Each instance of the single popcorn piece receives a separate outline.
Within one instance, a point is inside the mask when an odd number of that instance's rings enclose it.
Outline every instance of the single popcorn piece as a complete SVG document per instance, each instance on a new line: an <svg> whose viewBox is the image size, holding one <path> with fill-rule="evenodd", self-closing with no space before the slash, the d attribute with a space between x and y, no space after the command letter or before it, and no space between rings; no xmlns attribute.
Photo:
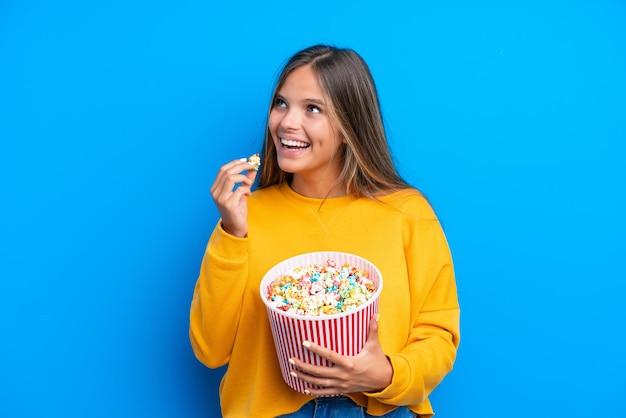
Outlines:
<svg viewBox="0 0 626 418"><path fill-rule="evenodd" d="M239 161L246 162L252 165L254 170L258 171L261 164L260 154L256 153L247 158L240 158Z"/></svg>
<svg viewBox="0 0 626 418"><path fill-rule="evenodd" d="M277 278L268 285L268 301L273 306L286 312L300 315L313 316L330 315L344 312L357 307L371 299L376 291L376 287L366 271L357 268L348 264L337 266L333 260L327 260L326 265L316 264L310 264L304 267L298 267Z"/></svg>
<svg viewBox="0 0 626 418"><path fill-rule="evenodd" d="M255 171L258 171L261 164L261 162L260 155L257 153L255 153L248 158L247 162L252 165L253 165Z"/></svg>

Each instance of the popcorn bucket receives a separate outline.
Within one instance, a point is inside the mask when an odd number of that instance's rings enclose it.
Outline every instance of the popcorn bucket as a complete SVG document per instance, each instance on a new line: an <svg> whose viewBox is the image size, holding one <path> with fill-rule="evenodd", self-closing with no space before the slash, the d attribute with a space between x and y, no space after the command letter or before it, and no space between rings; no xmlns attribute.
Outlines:
<svg viewBox="0 0 626 418"><path fill-rule="evenodd" d="M305 349L301 344L305 341L309 341L332 350L342 355L355 356L361 351L368 337L369 322L378 312L379 295L382 289L382 276L377 267L367 260L356 255L340 252L314 252L300 255L284 260L270 269L261 280L260 289L261 297L266 307L283 379L294 390L305 394L305 389L316 387L289 375L294 367L288 362L289 358L297 358L311 364L331 367L332 363ZM326 265L328 260L333 260L338 267L347 264L367 272L376 289L371 298L361 305L340 313L316 316L309 316L286 312L271 305L268 299L268 287L274 280L296 268L316 264Z"/></svg>

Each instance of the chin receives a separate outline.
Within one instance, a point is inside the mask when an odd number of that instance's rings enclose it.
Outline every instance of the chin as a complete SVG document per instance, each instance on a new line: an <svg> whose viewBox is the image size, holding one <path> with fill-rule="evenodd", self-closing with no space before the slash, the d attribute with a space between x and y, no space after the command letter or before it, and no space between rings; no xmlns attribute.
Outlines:
<svg viewBox="0 0 626 418"><path fill-rule="evenodd" d="M287 173L294 173L299 171L299 164L293 160L284 158L278 157L277 161L279 168L283 171Z"/></svg>
<svg viewBox="0 0 626 418"><path fill-rule="evenodd" d="M281 170L286 173L292 174L298 171L292 164L281 164L279 161L278 165Z"/></svg>

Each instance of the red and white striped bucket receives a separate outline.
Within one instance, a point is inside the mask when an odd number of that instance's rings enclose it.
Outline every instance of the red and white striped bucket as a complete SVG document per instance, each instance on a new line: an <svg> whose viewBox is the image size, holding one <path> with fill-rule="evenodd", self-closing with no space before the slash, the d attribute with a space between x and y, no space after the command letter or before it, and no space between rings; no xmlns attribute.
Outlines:
<svg viewBox="0 0 626 418"><path fill-rule="evenodd" d="M261 280L260 289L261 297L266 306L283 379L293 389L302 393L311 386L289 374L294 368L288 361L290 357L297 358L311 364L326 366L333 366L330 362L307 350L301 345L306 340L330 349L342 355L355 356L361 351L368 337L368 330L370 319L378 313L379 296L382 289L382 276L377 267L366 259L352 254L340 252L314 252L293 257L279 263L270 269ZM305 267L314 263L325 265L328 260L332 260L339 266L346 264L367 271L369 277L377 289L370 300L355 308L338 314L319 316L306 316L289 313L272 306L268 301L268 285L277 278L297 267Z"/></svg>

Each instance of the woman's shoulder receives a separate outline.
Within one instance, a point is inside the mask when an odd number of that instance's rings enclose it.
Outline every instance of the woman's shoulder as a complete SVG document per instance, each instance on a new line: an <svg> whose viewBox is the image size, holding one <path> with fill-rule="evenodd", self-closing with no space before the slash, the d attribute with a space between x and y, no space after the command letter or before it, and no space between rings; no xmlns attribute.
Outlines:
<svg viewBox="0 0 626 418"><path fill-rule="evenodd" d="M277 189L280 185L276 184L268 186L253 188L252 194L262 194L266 193L271 192Z"/></svg>
<svg viewBox="0 0 626 418"><path fill-rule="evenodd" d="M256 189L251 192L250 198L255 199L260 199L271 198L276 195L280 193L279 189L280 189L279 185L274 185Z"/></svg>
<svg viewBox="0 0 626 418"><path fill-rule="evenodd" d="M424 194L417 189L412 187L409 187L398 190L392 191L378 198L381 201L391 206L409 216L416 216L423 219L436 219L436 216L430 203Z"/></svg>

